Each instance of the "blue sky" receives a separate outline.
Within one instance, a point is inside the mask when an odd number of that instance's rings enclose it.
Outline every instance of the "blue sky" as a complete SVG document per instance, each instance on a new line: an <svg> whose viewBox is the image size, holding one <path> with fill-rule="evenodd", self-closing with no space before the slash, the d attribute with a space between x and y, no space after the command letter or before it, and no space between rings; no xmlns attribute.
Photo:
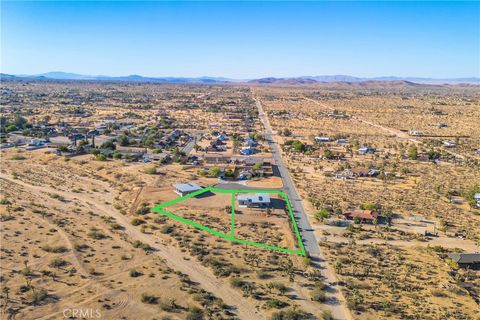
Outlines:
<svg viewBox="0 0 480 320"><path fill-rule="evenodd" d="M141 2L111 1L105 2L1 1L1 72L13 74L33 74L51 71L61 71L85 74L120 75L138 74L146 76L219 76L242 78L343 74L358 76L414 76L442 78L480 76L480 2L222 2Z"/></svg>

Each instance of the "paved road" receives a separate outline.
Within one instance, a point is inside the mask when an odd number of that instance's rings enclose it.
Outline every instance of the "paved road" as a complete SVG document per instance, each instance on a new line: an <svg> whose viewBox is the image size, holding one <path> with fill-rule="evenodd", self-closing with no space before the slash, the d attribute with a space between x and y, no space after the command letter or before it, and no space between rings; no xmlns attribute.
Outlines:
<svg viewBox="0 0 480 320"><path fill-rule="evenodd" d="M275 161L278 167L279 172L282 178L284 186L283 189L290 199L297 222L297 224L300 230L306 251L312 255L316 255L320 254L320 251L317 240L315 236L314 231L308 220L300 198L297 192L288 170L283 161L281 155L278 145L273 139L273 133L268 118L264 112L260 102L256 99L256 103L259 113L259 117L265 128L265 138L268 143Z"/></svg>
<svg viewBox="0 0 480 320"><path fill-rule="evenodd" d="M265 129L265 137L271 149L275 161L283 181L284 186L283 191L287 194L290 199L296 220L299 227L306 251L309 253L315 266L322 271L327 283L332 290L327 293L327 300L332 302L327 304L335 319L344 320L352 320L352 316L346 305L345 299L338 285L338 280L333 269L322 256L314 231L309 222L303 206L287 168L283 162L278 144L273 139L273 134L268 117L265 114L259 100L255 99L259 113L259 117L263 124Z"/></svg>

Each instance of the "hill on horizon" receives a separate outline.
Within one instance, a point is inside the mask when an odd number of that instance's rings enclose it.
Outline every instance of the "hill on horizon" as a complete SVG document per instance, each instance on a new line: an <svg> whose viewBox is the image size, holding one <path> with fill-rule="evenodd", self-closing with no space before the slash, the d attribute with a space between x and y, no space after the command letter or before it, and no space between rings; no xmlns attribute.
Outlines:
<svg viewBox="0 0 480 320"><path fill-rule="evenodd" d="M377 81L386 82L396 82L401 81L409 83L426 84L471 84L480 85L480 78L476 77L460 78L448 78L442 79L414 77L406 77L388 76L365 78L346 75L326 75L312 76L290 77L270 77L251 79L235 79L223 77L211 77L207 76L197 77L172 77L168 76L162 77L146 77L139 75L117 76L93 75L87 75L57 71L39 74L29 75L25 74L15 75L2 73L0 76L3 79L27 78L32 79L69 80L102 81L152 82L165 83L202 83L206 84L223 83L241 83L264 84L275 84L298 85L321 83L357 83Z"/></svg>

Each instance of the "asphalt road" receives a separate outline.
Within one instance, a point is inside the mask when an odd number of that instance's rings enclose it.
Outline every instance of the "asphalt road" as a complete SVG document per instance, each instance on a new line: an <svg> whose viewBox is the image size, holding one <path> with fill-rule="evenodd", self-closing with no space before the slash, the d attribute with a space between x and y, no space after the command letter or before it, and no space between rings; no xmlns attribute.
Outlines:
<svg viewBox="0 0 480 320"><path fill-rule="evenodd" d="M293 182L287 168L283 162L278 144L273 139L273 133L268 118L264 112L260 102L256 99L256 103L259 113L259 117L265 128L265 138L268 143L282 179L284 185L283 190L288 196L292 205L293 212L300 230L306 251L311 255L320 255L320 249L313 230L308 220L300 198L299 197Z"/></svg>

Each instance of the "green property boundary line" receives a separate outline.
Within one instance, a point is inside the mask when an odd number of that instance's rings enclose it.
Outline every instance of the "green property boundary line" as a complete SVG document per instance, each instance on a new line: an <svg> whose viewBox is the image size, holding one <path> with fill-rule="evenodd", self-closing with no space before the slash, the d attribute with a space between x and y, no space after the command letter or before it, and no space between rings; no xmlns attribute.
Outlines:
<svg viewBox="0 0 480 320"><path fill-rule="evenodd" d="M293 212L290 201L285 193L279 190L268 189L266 190L244 189L221 189L213 187L207 187L202 189L156 206L151 209L151 211L164 215L179 222L192 226L196 228L225 239L234 242L272 250L306 256L306 252L302 240ZM256 242L237 238L234 235L235 217L235 195L238 193L258 193L279 194L286 202L287 206L297 241L300 250L290 249ZM179 202L195 197L209 191L216 193L231 194L232 196L232 206L231 221L230 234L228 234L212 229L194 221L169 212L164 209Z"/></svg>

